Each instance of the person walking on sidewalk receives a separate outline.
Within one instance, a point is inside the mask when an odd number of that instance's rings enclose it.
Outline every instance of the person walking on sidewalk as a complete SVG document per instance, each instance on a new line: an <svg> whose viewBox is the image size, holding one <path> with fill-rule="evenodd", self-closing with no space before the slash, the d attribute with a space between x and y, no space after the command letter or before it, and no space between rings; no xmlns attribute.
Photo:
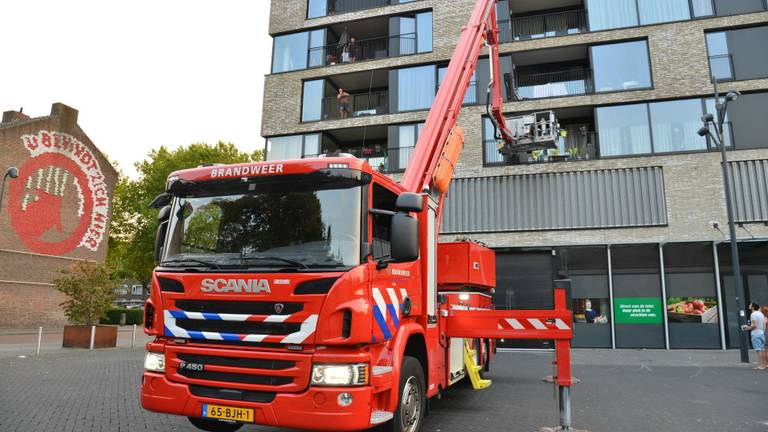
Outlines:
<svg viewBox="0 0 768 432"><path fill-rule="evenodd" d="M759 304L753 302L749 304L752 312L750 316L750 324L743 326L743 330L749 330L753 347L757 353L758 361L758 366L753 369L764 370L768 367L768 358L766 357L765 344L765 338L766 318L761 311Z"/></svg>

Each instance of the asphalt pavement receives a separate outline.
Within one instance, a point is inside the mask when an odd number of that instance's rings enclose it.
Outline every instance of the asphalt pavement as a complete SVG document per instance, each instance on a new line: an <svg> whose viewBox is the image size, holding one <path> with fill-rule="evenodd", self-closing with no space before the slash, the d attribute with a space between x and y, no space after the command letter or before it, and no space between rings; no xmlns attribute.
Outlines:
<svg viewBox="0 0 768 432"><path fill-rule="evenodd" d="M574 375L583 381L573 389L574 427L595 432L610 431L712 431L768 431L768 371L753 371L750 365L739 365L737 351L575 350L574 355ZM0 431L86 432L90 431L161 432L196 430L183 418L146 412L140 408L138 400L143 349L118 348L91 352L84 350L60 350L37 357L8 357L0 359ZM490 374L493 384L489 390L475 391L469 385L459 384L449 389L442 400L433 400L423 432L488 432L492 431L531 432L545 426L556 426L558 418L553 386L543 383L541 378L552 373L551 364L552 354L545 352L513 352L499 354ZM286 432L285 430L251 425L242 429L246 432Z"/></svg>

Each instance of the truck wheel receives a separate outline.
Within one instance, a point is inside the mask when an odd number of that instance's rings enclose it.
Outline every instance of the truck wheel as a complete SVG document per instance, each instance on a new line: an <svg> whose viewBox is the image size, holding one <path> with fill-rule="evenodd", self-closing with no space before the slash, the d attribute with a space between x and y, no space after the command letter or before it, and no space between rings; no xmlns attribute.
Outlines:
<svg viewBox="0 0 768 432"><path fill-rule="evenodd" d="M243 425L243 423L222 421L202 418L188 417L189 421L197 428L208 432L234 432L240 429Z"/></svg>
<svg viewBox="0 0 768 432"><path fill-rule="evenodd" d="M418 432L422 425L426 409L426 387L424 373L420 363L415 357L405 356L402 363L399 386L399 398L397 410L395 411L393 419L381 429L386 432Z"/></svg>
<svg viewBox="0 0 768 432"><path fill-rule="evenodd" d="M481 378L485 378L487 374L490 370L490 340L486 339L482 341L483 347L483 367L480 372Z"/></svg>

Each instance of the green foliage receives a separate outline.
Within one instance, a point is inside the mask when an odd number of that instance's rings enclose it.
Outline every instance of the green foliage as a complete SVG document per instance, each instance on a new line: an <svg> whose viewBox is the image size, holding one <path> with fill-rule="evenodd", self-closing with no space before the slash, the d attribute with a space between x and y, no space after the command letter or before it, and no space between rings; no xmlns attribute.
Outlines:
<svg viewBox="0 0 768 432"><path fill-rule="evenodd" d="M54 280L53 283L57 290L69 297L61 304L68 319L75 324L92 325L99 321L111 307L116 297L114 289L117 284L112 278L111 272L106 265L84 261L78 261L61 271L63 276Z"/></svg>
<svg viewBox="0 0 768 432"><path fill-rule="evenodd" d="M113 309L108 310L105 317L101 319L100 323L103 324L116 325L120 325L122 315L125 314L126 318L125 325L130 325L134 324L139 325L143 325L144 311L141 309L111 308Z"/></svg>
<svg viewBox="0 0 768 432"><path fill-rule="evenodd" d="M116 270L117 276L149 282L154 264L154 241L158 223L156 219L158 210L148 208L149 203L158 195L164 192L167 178L174 171L196 167L200 165L217 163L228 164L261 161L263 154L261 149L249 154L241 151L232 143L220 142L214 145L198 143L182 147L172 151L164 146L150 152L145 160L136 164L138 179L132 180L122 175L116 186L114 195L112 219L110 225L109 250L108 261Z"/></svg>

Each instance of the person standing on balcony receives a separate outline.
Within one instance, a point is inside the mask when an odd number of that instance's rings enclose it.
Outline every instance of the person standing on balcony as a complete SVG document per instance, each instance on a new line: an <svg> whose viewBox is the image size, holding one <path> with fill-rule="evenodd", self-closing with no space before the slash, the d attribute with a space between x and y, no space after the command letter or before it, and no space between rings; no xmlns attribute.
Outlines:
<svg viewBox="0 0 768 432"><path fill-rule="evenodd" d="M354 37L351 37L348 44L346 50L348 54L349 62L355 62L358 57L359 49L358 45Z"/></svg>
<svg viewBox="0 0 768 432"><path fill-rule="evenodd" d="M337 96L337 100L339 105L339 115L341 119L349 118L350 108L350 94L346 92L343 88L339 88Z"/></svg>

